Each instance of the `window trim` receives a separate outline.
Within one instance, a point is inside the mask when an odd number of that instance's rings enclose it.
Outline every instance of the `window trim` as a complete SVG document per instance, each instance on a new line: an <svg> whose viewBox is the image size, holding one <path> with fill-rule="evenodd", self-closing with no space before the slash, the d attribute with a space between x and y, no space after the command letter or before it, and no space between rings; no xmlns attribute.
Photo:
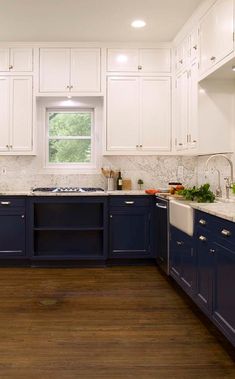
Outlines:
<svg viewBox="0 0 235 379"><path fill-rule="evenodd" d="M97 148L96 146L97 142L95 138L96 137L95 122L95 109L91 107L92 108L88 108L70 107L69 109L64 107L47 107L45 114L45 136L44 140L45 146L45 169L56 169L63 170L61 169L72 170L88 170L92 169L93 170L97 168L96 157L96 152ZM50 138L49 133L49 114L54 112L61 113L91 113L91 135L89 136L75 137L77 136L70 137L66 136L58 137L58 139L63 140L69 139L70 140L75 139L73 140L91 139L91 162L84 162L80 163L76 162L54 163L49 163L49 140L57 138Z"/></svg>

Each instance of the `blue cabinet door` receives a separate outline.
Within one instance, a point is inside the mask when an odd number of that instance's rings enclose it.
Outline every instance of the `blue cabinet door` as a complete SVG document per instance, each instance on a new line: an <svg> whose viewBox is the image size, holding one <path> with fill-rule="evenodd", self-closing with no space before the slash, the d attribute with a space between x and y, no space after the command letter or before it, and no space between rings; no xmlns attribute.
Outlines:
<svg viewBox="0 0 235 379"><path fill-rule="evenodd" d="M171 226L170 231L170 273L185 290L188 294L192 295L195 289L196 277L196 272L195 255L193 243L193 238Z"/></svg>
<svg viewBox="0 0 235 379"><path fill-rule="evenodd" d="M174 227L170 227L170 242L169 263L170 273L178 282L180 281L181 273L182 262L181 247L184 242L182 240L182 236L179 231L175 228Z"/></svg>
<svg viewBox="0 0 235 379"><path fill-rule="evenodd" d="M197 272L196 295L196 302L205 313L211 314L212 310L212 288L213 284L214 262L214 247L211 241L213 240L210 234L202 228L198 228L196 235L196 256Z"/></svg>
<svg viewBox="0 0 235 379"><path fill-rule="evenodd" d="M221 245L218 241L214 244L215 248L215 260L214 283L214 294L213 317L217 324L221 329L235 346L235 277L235 249Z"/></svg>
<svg viewBox="0 0 235 379"><path fill-rule="evenodd" d="M25 216L23 212L19 212L19 214L8 212L10 213L0 214L0 258L6 258L11 257L11 258L25 255Z"/></svg>
<svg viewBox="0 0 235 379"><path fill-rule="evenodd" d="M151 213L148 207L137 207L129 208L122 207L110 209L110 252L109 256L112 258L143 258L150 257L152 252L151 249Z"/></svg>

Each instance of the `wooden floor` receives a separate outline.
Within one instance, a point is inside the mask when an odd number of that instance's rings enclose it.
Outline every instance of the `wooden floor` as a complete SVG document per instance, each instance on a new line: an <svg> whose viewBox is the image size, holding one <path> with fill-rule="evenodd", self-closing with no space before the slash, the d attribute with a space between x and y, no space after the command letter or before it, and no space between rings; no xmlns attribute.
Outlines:
<svg viewBox="0 0 235 379"><path fill-rule="evenodd" d="M191 308L190 304L165 279L159 272L157 268L153 267L124 267L89 269L0 269L0 379L7 379L133 379L180 379L235 378L235 363L213 334Z"/></svg>

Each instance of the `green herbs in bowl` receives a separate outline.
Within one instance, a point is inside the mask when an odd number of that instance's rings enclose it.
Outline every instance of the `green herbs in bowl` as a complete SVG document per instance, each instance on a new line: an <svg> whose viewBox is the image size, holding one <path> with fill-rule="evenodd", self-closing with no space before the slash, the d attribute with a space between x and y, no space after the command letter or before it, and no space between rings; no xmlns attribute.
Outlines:
<svg viewBox="0 0 235 379"><path fill-rule="evenodd" d="M178 190L178 194L183 196L186 200L193 201L195 201L199 203L213 203L215 199L215 195L214 194L210 189L210 184L207 183L199 187L194 186L193 188L189 188L179 191Z"/></svg>

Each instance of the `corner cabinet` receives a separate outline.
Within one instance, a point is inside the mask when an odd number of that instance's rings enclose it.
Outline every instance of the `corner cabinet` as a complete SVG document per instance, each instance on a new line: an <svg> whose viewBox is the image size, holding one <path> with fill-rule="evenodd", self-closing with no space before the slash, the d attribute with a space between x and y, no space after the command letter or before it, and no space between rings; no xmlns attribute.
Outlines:
<svg viewBox="0 0 235 379"><path fill-rule="evenodd" d="M83 93L98 94L101 90L101 71L100 63L101 57L101 49L97 48L40 48L40 69L39 92L44 93L69 93L78 94Z"/></svg>
<svg viewBox="0 0 235 379"><path fill-rule="evenodd" d="M33 99L32 76L1 76L0 79L0 154L7 154L9 155L29 153L33 151Z"/></svg>
<svg viewBox="0 0 235 379"><path fill-rule="evenodd" d="M107 78L107 118L106 141L106 151L118 154L119 152L136 154L162 152L171 150L171 79L168 77L142 77L128 76L122 77L116 76Z"/></svg>
<svg viewBox="0 0 235 379"><path fill-rule="evenodd" d="M109 258L114 259L142 259L151 258L153 253L152 244L152 212L153 210L151 198L147 196L141 197L132 196L128 197L124 196L115 196L110 198L110 207L109 214L110 230L109 235L110 235Z"/></svg>
<svg viewBox="0 0 235 379"><path fill-rule="evenodd" d="M209 10L202 20L200 27L200 74L203 74L211 70L214 66L231 53L233 52L234 48L234 0L218 0Z"/></svg>
<svg viewBox="0 0 235 379"><path fill-rule="evenodd" d="M200 211L196 211L196 234L197 266L197 282L195 300L199 306L227 337L235 347L235 302L234 298L235 276L235 223L213 216Z"/></svg>

